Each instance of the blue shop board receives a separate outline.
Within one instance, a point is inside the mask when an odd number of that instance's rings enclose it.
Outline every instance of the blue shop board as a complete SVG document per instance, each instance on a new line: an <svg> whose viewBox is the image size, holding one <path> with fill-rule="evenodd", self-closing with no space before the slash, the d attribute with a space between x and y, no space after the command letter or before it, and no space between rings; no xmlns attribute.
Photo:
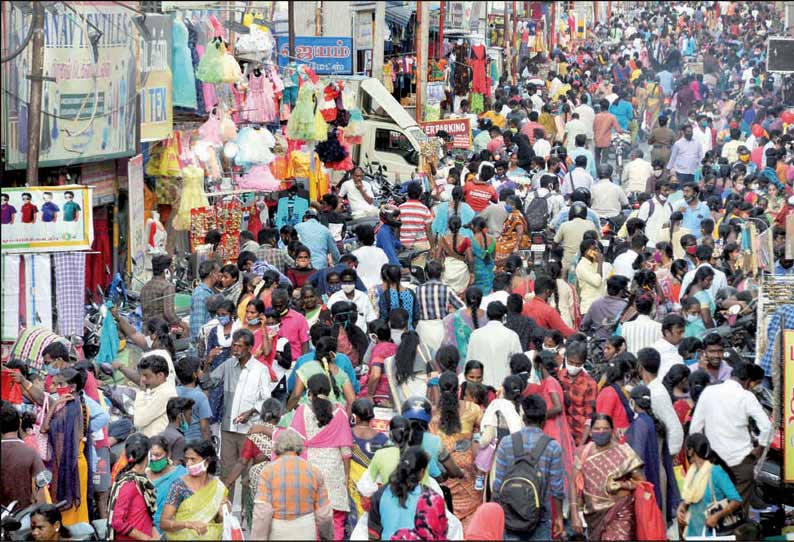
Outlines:
<svg viewBox="0 0 794 542"><path fill-rule="evenodd" d="M351 75L353 71L353 53L352 38L344 37L329 37L295 36L295 56L297 62L307 64L319 75ZM284 68L292 59L285 55L289 55L288 40L287 36L277 36L278 65Z"/></svg>

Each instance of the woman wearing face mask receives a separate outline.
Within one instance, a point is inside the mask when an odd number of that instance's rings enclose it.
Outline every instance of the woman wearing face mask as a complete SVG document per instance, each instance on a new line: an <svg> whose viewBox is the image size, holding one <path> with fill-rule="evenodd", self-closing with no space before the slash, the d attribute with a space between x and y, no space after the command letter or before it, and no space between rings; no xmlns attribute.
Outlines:
<svg viewBox="0 0 794 542"><path fill-rule="evenodd" d="M153 518L155 527L161 531L160 519L170 488L174 481L187 474L187 470L181 463L175 464L168 455L168 441L161 435L156 435L150 439L151 445L149 453L149 461L146 473L147 477L153 484L156 496L156 511Z"/></svg>
<svg viewBox="0 0 794 542"><path fill-rule="evenodd" d="M570 505L571 527L577 534L584 534L584 529L578 512L583 512L587 527L588 540L629 540L634 538L635 528L634 505L634 493L635 483L644 480L642 469L642 461L629 445L620 443L613 438L614 426L612 419L609 415L599 412L594 415L590 435L592 441L582 446L577 450L574 473L576 483L571 485Z"/></svg>
<svg viewBox="0 0 794 542"><path fill-rule="evenodd" d="M716 310L716 304L709 290L711 288L715 275L714 271L711 267L705 266L697 269L693 281L683 293L683 297L694 296L700 303L700 312L706 329L713 328L715 325L713 318Z"/></svg>
<svg viewBox="0 0 794 542"><path fill-rule="evenodd" d="M267 366L271 376L271 396L283 400L287 398L286 383L291 372L293 361L292 349L289 340L280 334L281 317L273 309L265 310L263 315L265 327L261 332L261 348L259 360ZM257 339L255 334L254 352L256 351Z"/></svg>
<svg viewBox="0 0 794 542"><path fill-rule="evenodd" d="M686 324L685 337L691 337L699 339L703 339L707 330L702 316L701 303L695 296L688 296L681 301L682 313L686 320Z"/></svg>
<svg viewBox="0 0 794 542"><path fill-rule="evenodd" d="M686 441L685 448L688 460L690 464L681 493L682 501L678 509L677 516L679 525L686 528L683 535L687 538L716 536L716 529L721 518L740 512L742 499L728 474L730 470L720 458L714 453L706 436L701 433L689 435ZM708 510L712 504L727 498L727 506L716 513L709 514Z"/></svg>
<svg viewBox="0 0 794 542"><path fill-rule="evenodd" d="M247 302L245 311L240 321L243 323L242 327L252 332L255 338L255 343L252 352L254 357L258 359L257 351L261 348L262 338L262 330L264 326L264 319L265 305L261 300L254 298ZM257 341L257 333L259 336Z"/></svg>
<svg viewBox="0 0 794 542"><path fill-rule="evenodd" d="M247 318L246 314L248 310L249 302L255 298L254 292L256 291L262 279L260 276L252 272L248 272L243 274L242 290L239 298L237 302L237 317L239 321L246 322Z"/></svg>
<svg viewBox="0 0 794 542"><path fill-rule="evenodd" d="M158 509L154 485L145 475L148 463L151 446L150 438L137 433L129 436L125 444L125 456L128 462L117 478L110 492L107 540L160 540L159 534L155 529L154 516Z"/></svg>
<svg viewBox="0 0 794 542"><path fill-rule="evenodd" d="M724 245L721 259L722 267L727 279L729 285L734 287L742 281L744 277L744 274L742 270L738 268L739 258L741 254L740 246L734 242L729 242Z"/></svg>
<svg viewBox="0 0 794 542"><path fill-rule="evenodd" d="M629 395L625 387L631 376L631 368L627 360L621 356L617 356L608 363L596 401L596 411L608 415L613 422L614 428L620 437L626 432L633 416L629 403Z"/></svg>
<svg viewBox="0 0 794 542"><path fill-rule="evenodd" d="M227 497L228 491L222 482L214 475L218 469L218 458L214 447L209 441L196 441L188 443L185 452L185 463L187 475L177 479L171 485L160 520L160 524L168 540L220 540L223 532L222 518L224 505L228 503Z"/></svg>
<svg viewBox="0 0 794 542"><path fill-rule="evenodd" d="M210 333L207 340L208 355L203 368L204 373L208 373L224 363L231 355L232 334L242 325L235 319L236 311L233 301L225 299L216 312L218 323ZM213 414L212 423L219 423L222 416L223 406L223 387L219 386L212 389L209 394L210 404Z"/></svg>

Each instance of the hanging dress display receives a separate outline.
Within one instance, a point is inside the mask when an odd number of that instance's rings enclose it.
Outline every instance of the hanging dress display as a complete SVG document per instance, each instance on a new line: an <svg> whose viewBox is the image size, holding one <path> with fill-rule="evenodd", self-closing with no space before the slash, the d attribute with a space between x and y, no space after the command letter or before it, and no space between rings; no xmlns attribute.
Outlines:
<svg viewBox="0 0 794 542"><path fill-rule="evenodd" d="M472 69L472 74L471 91L480 94L488 94L488 87L486 74L487 56L485 45L479 45L472 45L471 50L471 56L469 60L469 64Z"/></svg>
<svg viewBox="0 0 794 542"><path fill-rule="evenodd" d="M271 123L275 121L276 117L276 110L272 84L263 71L256 69L249 76L249 91L247 95L242 117L249 122L266 123Z"/></svg>
<svg viewBox="0 0 794 542"><path fill-rule="evenodd" d="M191 217L190 209L206 207L209 205L207 197L204 191L204 170L196 166L188 166L182 169L182 173L183 182L179 208L176 215L173 219L172 224L175 230L182 231L186 231L190 229Z"/></svg>
<svg viewBox="0 0 794 542"><path fill-rule="evenodd" d="M196 77L205 83L221 83L224 79L223 57L225 56L225 48L221 38L214 38L207 44L196 71Z"/></svg>
<svg viewBox="0 0 794 542"><path fill-rule="evenodd" d="M197 109L196 84L192 56L189 47L189 32L187 27L181 19L175 16L173 20L172 33L172 80L173 84L172 92L173 106Z"/></svg>
<svg viewBox="0 0 794 542"><path fill-rule="evenodd" d="M261 128L245 127L241 129L237 138L238 151L235 158L235 164L244 168L248 168L254 165L266 165L272 162L275 158L270 149L275 145L275 139L268 129Z"/></svg>
<svg viewBox="0 0 794 542"><path fill-rule="evenodd" d="M311 85L305 84L299 88L297 102L290 116L287 126L287 133L288 139L306 141L312 140L316 132L315 128L314 99L314 90Z"/></svg>
<svg viewBox="0 0 794 542"><path fill-rule="evenodd" d="M469 86L471 79L471 70L465 66L461 65L456 65L453 75L453 88L455 96L467 96L469 91ZM466 56L465 45L456 45L454 55L462 63Z"/></svg>

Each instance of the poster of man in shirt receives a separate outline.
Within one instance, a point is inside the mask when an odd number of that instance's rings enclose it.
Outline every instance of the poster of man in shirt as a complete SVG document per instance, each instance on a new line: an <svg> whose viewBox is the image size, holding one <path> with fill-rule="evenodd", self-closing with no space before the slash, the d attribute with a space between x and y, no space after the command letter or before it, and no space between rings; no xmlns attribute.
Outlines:
<svg viewBox="0 0 794 542"><path fill-rule="evenodd" d="M5 252L51 252L89 249L93 240L92 205L92 187L80 185L66 185L68 186L45 187L4 188L2 193L3 215L2 240L1 249ZM19 221L15 218L18 212L21 216Z"/></svg>

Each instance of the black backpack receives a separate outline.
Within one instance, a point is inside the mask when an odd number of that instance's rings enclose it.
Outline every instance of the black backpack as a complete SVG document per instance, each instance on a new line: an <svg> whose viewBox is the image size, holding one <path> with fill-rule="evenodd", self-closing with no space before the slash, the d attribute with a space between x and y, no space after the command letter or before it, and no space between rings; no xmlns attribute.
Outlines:
<svg viewBox="0 0 794 542"><path fill-rule="evenodd" d="M535 190L534 196L527 207L526 211L526 215L530 232L533 231L541 231L545 229L549 222L549 214L547 201L551 194L550 191L546 196L540 197Z"/></svg>
<svg viewBox="0 0 794 542"><path fill-rule="evenodd" d="M502 507L504 511L506 530L519 533L532 533L539 523L545 502L546 494L545 488L547 480L538 466L540 459L548 444L552 439L544 433L536 442L530 454L526 454L523 445L523 438L520 431L511 435L515 461L509 469L501 486L496 500Z"/></svg>

